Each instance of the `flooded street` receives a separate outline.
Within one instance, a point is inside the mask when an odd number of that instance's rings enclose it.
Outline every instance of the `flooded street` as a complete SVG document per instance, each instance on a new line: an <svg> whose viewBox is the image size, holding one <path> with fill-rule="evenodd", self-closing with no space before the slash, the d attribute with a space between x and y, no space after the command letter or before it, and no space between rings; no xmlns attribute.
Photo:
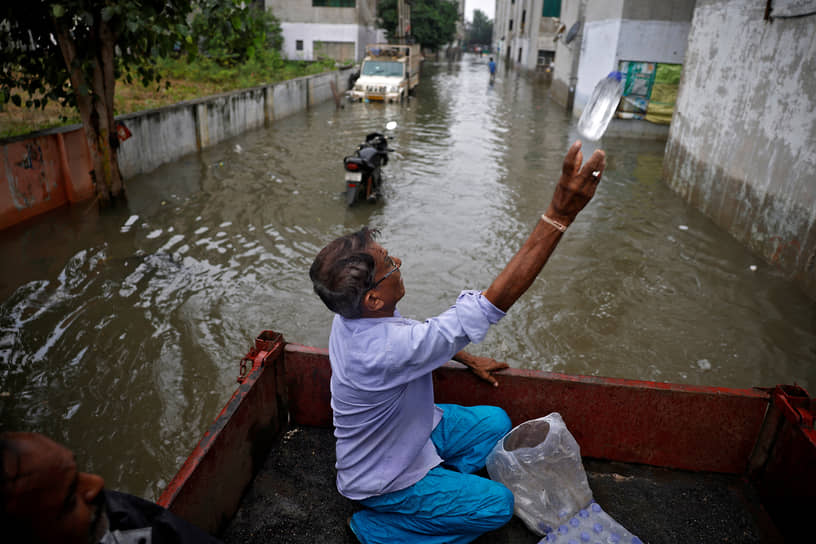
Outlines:
<svg viewBox="0 0 816 544"><path fill-rule="evenodd" d="M447 309L462 288L485 289L524 240L550 200L566 149L577 137L574 119L549 99L546 85L508 71L489 86L486 59L467 57L459 63L425 63L416 97L405 105L347 104L339 111L329 102L128 181L129 206L99 215L85 205L62 209L0 233L0 421L4 429L41 431L72 448L84 470L104 475L108 487L156 499L236 387L239 360L262 329L274 329L291 342L327 347L331 315L312 291L307 271L317 251L333 238L367 225L381 230L380 242L402 261L406 295L399 307L404 316L423 319ZM609 161L597 195L567 232L540 277L482 344L468 349L520 367L568 373L731 387L769 386L795 382L816 393L816 303L669 190L660 180L664 143L608 137L600 142ZM342 160L370 133L396 120L390 163L385 168L384 199L373 205L345 208ZM595 147L584 144L586 158Z"/></svg>

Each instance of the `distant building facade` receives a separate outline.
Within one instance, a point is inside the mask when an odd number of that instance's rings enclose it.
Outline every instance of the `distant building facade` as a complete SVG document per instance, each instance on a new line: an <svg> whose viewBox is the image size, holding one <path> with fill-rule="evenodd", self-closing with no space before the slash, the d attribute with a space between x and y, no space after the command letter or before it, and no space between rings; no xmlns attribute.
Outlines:
<svg viewBox="0 0 816 544"><path fill-rule="evenodd" d="M564 32L560 34L556 46L552 94L555 99L571 108L578 115L582 111L598 81L612 71L621 71L628 78L620 113L635 119L648 119L667 124L666 115L670 119L686 49L696 0L670 0L655 2L648 0L563 0L561 14ZM673 86L673 90L666 87L670 82Z"/></svg>
<svg viewBox="0 0 816 544"><path fill-rule="evenodd" d="M284 56L291 60L317 60L321 58L330 58L340 61L360 61L364 55L366 44L385 41L385 30L377 28L377 0L264 0L263 6L280 20L284 40L283 49Z"/></svg>
<svg viewBox="0 0 816 544"><path fill-rule="evenodd" d="M555 56L555 40L561 24L560 17L562 0L497 0L493 28L493 48L501 61L514 68L532 71L546 71L550 69Z"/></svg>
<svg viewBox="0 0 816 544"><path fill-rule="evenodd" d="M499 57L506 66L517 70L545 71L552 75L551 96L577 116L582 112L597 83L611 71L621 71L624 78L624 95L616 117L638 121L634 123L613 123L610 132L623 127L622 131L634 136L666 138L674 107L695 4L695 0L663 0L659 2L648 0L497 0L494 27L494 47L499 50Z"/></svg>

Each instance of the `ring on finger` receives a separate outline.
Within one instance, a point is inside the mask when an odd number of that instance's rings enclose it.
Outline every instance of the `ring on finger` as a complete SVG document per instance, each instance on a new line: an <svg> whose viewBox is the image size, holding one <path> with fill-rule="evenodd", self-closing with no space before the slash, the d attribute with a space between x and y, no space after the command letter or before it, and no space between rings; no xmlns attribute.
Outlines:
<svg viewBox="0 0 816 544"><path fill-rule="evenodd" d="M593 171L592 174L593 177L599 177L601 173L600 169L595 171Z"/></svg>

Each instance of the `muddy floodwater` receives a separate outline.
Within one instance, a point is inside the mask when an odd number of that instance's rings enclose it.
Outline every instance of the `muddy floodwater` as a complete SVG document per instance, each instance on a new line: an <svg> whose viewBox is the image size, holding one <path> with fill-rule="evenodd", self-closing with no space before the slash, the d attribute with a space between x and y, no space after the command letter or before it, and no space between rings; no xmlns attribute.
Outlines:
<svg viewBox="0 0 816 544"><path fill-rule="evenodd" d="M547 84L502 71L490 86L486 60L468 56L460 63L425 63L417 95L405 105L349 104L339 111L329 102L129 180L127 206L100 215L85 205L62 209L0 233L0 422L5 429L40 430L73 448L84 470L103 474L109 486L155 500L234 390L239 361L261 329L274 329L291 342L327 347L331 316L312 292L307 269L318 250L335 237L367 225L381 230L380 242L402 260L406 295L399 307L403 315L423 319L447 309L462 288L485 289L524 240L550 200L566 149L577 137L574 119L548 98ZM745 388L795 382L816 391L816 305L774 267L763 262L670 191L660 179L664 142L604 137L609 163L596 197L572 225L537 281L473 352L507 361L511 366L577 374ZM395 150L385 170L384 197L379 203L346 209L341 161L366 135L393 120L398 123L391 145Z"/></svg>

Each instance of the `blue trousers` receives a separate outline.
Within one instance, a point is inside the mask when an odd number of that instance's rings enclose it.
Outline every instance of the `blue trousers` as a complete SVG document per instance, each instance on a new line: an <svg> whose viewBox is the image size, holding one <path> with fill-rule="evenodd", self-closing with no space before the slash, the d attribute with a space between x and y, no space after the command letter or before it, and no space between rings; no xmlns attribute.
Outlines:
<svg viewBox="0 0 816 544"><path fill-rule="evenodd" d="M439 404L445 415L430 436L444 464L434 468L420 481L405 489L359 501L366 508L354 514L350 523L352 531L363 544L427 543L464 544L474 540L484 533L499 528L513 517L514 501L511 491L500 483L472 474L484 467L486 457L498 440L511 429L510 419L501 408L489 406L464 407L453 405Z"/></svg>

